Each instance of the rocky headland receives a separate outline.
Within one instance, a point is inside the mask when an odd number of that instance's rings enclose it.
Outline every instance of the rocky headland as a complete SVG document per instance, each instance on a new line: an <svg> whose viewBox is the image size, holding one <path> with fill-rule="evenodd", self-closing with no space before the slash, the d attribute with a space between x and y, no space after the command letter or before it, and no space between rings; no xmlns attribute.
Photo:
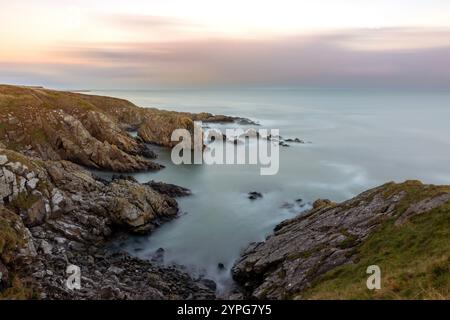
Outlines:
<svg viewBox="0 0 450 320"><path fill-rule="evenodd" d="M161 169L160 165L151 160L156 156L148 150L147 143L170 147L175 143L170 141L172 130L181 128L194 132L194 121L213 122L232 122L249 120L206 113L197 114L167 111L151 108L140 108L128 101L114 98L50 90L37 87L25 87L0 85L0 146L34 158L46 160L67 160L91 168L109 170L119 172L129 172ZM133 138L127 131L137 131L138 139Z"/></svg>
<svg viewBox="0 0 450 320"><path fill-rule="evenodd" d="M389 183L365 192L347 201L337 204L327 200L317 200L311 209L290 220L286 220L275 227L273 235L269 236L264 242L251 244L244 252L233 268L232 273L241 290L234 298L269 299L368 299L372 298L387 299L448 299L450 295L450 187L444 186L425 185L418 181L409 181L400 184ZM378 265L382 271L382 289L371 291L366 288L366 268L371 265Z"/></svg>

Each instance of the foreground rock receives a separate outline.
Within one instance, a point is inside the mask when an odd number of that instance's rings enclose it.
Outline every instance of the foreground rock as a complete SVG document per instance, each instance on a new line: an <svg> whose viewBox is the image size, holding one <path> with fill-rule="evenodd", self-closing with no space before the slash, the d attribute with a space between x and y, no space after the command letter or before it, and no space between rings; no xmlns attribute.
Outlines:
<svg viewBox="0 0 450 320"><path fill-rule="evenodd" d="M266 299L287 299L311 297L318 298L375 298L404 297L419 298L448 297L450 237L449 219L450 215L450 188L422 184L414 180L401 184L390 183L365 192L352 199L339 204L326 200L315 201L314 208L293 219L282 222L274 229L274 234L268 237L265 242L253 244L247 248L232 270L234 279L240 284L244 295L249 298ZM380 264L386 274L391 277L383 291L371 294L365 286L367 265ZM432 270L439 270L437 280L423 280L423 268L433 276ZM404 277L409 277L411 282L400 284ZM406 276L405 267L412 271Z"/></svg>
<svg viewBox="0 0 450 320"><path fill-rule="evenodd" d="M186 274L174 268L161 268L122 253L109 253L103 248L116 230L138 233L149 232L163 221L177 217L178 203L172 198L130 179L118 177L110 182L98 179L77 165L66 161L46 161L31 159L10 150L0 149L0 267L6 278L2 277L0 298L26 298L37 297L57 299L96 299L105 298L130 299L209 298L214 297L214 292L200 281L194 281ZM68 290L65 285L67 277L66 268L72 264L81 268L82 280L82 290Z"/></svg>

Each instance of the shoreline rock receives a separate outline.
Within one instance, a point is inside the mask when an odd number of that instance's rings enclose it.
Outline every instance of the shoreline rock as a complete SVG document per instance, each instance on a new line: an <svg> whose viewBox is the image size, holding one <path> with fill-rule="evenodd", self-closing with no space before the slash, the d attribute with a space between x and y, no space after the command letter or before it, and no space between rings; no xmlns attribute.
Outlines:
<svg viewBox="0 0 450 320"><path fill-rule="evenodd" d="M97 179L89 172L77 165L67 161L46 161L31 159L13 151L0 149L0 159L3 164L0 168L0 241L6 249L0 252L3 274L12 271L18 278L10 282L2 281L0 297L8 298L8 292L18 290L10 284L24 286L21 298L30 298L35 295L45 299L179 299L215 298L214 292L199 280L195 281L182 271L175 268L156 267L150 262L133 258L125 253L109 253L105 245L118 232L122 230L133 233L148 233L163 221L175 218L178 212L177 202L172 198L124 176L117 176L110 182ZM65 287L66 269L70 263L80 267L82 276L82 290L69 290Z"/></svg>
<svg viewBox="0 0 450 320"><path fill-rule="evenodd" d="M157 182L152 180L144 184L149 186L154 190L160 193L168 196L173 198L180 197L190 196L192 193L189 189L179 186L172 184L161 182Z"/></svg>
<svg viewBox="0 0 450 320"><path fill-rule="evenodd" d="M356 263L360 246L373 234L381 230L383 226L394 225L398 229L413 217L430 213L447 215L448 219L450 200L450 189L445 186L424 185L417 181L408 181L401 184L390 183L364 192L353 198L336 205L329 200L317 200L311 209L292 219L286 220L275 227L273 233L263 242L250 244L232 268L233 279L239 284L244 297L252 299L302 299L313 284L320 285L321 276L341 266ZM345 290L335 292L325 291L325 297L339 297ZM395 244L389 242L383 245L387 248ZM365 275L365 269L361 269L361 274ZM437 265L441 261L436 257ZM357 273L349 279L355 279ZM445 252L445 247L439 249ZM449 235L447 231L447 245ZM361 290L365 293L363 285ZM362 277L361 284L365 281Z"/></svg>

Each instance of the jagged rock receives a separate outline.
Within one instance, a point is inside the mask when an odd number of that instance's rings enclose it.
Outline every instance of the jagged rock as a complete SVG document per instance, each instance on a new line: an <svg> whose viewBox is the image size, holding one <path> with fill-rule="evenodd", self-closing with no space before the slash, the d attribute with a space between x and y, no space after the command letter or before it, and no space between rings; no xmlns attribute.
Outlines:
<svg viewBox="0 0 450 320"><path fill-rule="evenodd" d="M179 129L183 129L188 130L193 137L195 125L194 121L189 117L181 115L175 117L169 113L158 113L156 114L150 114L146 115L145 119L138 132L139 136L144 142L149 143L172 147L179 143L176 141L171 141L171 137L174 130ZM194 148L194 144L199 144L203 145L203 139L201 136L199 141L192 141L191 148ZM199 132L202 128L198 128Z"/></svg>
<svg viewBox="0 0 450 320"><path fill-rule="evenodd" d="M152 180L146 183L146 185L148 185L153 189L162 194L172 197L180 197L187 196L191 195L191 191L189 189L175 185L167 183L161 182L156 182Z"/></svg>
<svg viewBox="0 0 450 320"><path fill-rule="evenodd" d="M33 203L27 211L26 215L24 218L24 222L26 226L35 226L43 223L45 220L47 212L46 208L46 204L44 198L39 198L38 200Z"/></svg>
<svg viewBox="0 0 450 320"><path fill-rule="evenodd" d="M332 200L326 199L317 199L317 200L313 202L313 207L314 209L318 209L324 207L332 206L336 204L331 201Z"/></svg>
<svg viewBox="0 0 450 320"><path fill-rule="evenodd" d="M106 195L110 197L109 209L112 216L112 220L116 223L129 226L132 230L140 232L144 231L151 230L160 219L167 219L174 218L178 212L178 206L175 200L159 193L155 191L150 187L126 180L116 180L107 186Z"/></svg>
<svg viewBox="0 0 450 320"><path fill-rule="evenodd" d="M33 178L29 179L26 183L27 187L32 190L35 189L39 181L39 179L37 178Z"/></svg>
<svg viewBox="0 0 450 320"><path fill-rule="evenodd" d="M46 241L47 240L42 240L39 247L42 251L43 253L47 255L51 255L53 250L53 246Z"/></svg>
<svg viewBox="0 0 450 320"><path fill-rule="evenodd" d="M102 298L121 299L211 299L215 297L212 283L202 279L194 280L184 272L176 268L157 267L150 262L140 260L123 253L111 253L106 250L105 245L115 230L122 229L138 232L158 224L163 220L172 218L176 216L178 208L175 200L133 180L119 178L109 182L96 179L92 174L75 164L65 161L36 161L14 152L2 149L0 154L27 164L28 169L19 174L6 169L6 164L0 167L3 179L5 170L10 173L9 178L0 180L0 190L6 183L9 191L14 184L19 185L20 177L39 177L40 182L32 192L26 189L18 202L15 197L15 206L9 209L0 204L0 243L3 247L0 251L0 260L8 271L13 267L17 276L28 281L33 290L23 290L23 298L30 298L33 291L37 292L42 299L98 299ZM72 264L80 267L82 278L82 290L69 290L65 287L67 266ZM0 290L8 288L12 284L1 281ZM13 166L15 170L21 171L18 166ZM26 214L19 215L19 211Z"/></svg>

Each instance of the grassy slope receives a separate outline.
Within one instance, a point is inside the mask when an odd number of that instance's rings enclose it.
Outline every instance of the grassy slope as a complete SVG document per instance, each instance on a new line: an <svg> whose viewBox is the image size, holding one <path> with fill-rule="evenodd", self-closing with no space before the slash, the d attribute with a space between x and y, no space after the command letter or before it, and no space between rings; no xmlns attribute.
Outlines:
<svg viewBox="0 0 450 320"><path fill-rule="evenodd" d="M315 281L310 289L302 293L296 298L321 299L450 299L450 203L447 203L426 213L413 217L401 226L394 226L395 218L385 223L356 249L355 263L341 266L332 270ZM445 192L450 193L450 187L424 186L415 181L400 185L388 186L385 193L386 197L400 188L408 193L397 207L397 216L405 211L411 202L416 202L427 197ZM366 288L366 268L373 264L381 266L381 289L371 291Z"/></svg>

